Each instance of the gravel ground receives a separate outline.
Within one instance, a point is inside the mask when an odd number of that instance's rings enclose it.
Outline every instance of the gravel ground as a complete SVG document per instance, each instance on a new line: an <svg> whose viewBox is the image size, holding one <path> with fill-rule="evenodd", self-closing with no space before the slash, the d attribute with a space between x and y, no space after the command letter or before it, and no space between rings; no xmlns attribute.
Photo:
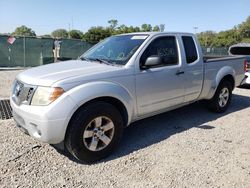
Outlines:
<svg viewBox="0 0 250 188"><path fill-rule="evenodd" d="M11 70L5 71L7 70L1 70L0 68L0 99L3 98L8 98L10 95L11 91L11 87L10 87L15 78L17 74L21 72L23 70Z"/></svg>
<svg viewBox="0 0 250 188"><path fill-rule="evenodd" d="M80 164L64 155L60 153L50 145L41 143L24 134L16 127L13 120L0 121L0 187L97 187L206 187L241 187L250 188L250 89L235 89L232 103L228 111L223 114L215 114L210 112L200 103L193 104L180 109L176 110L137 122L125 130L125 134L121 145L115 153L108 158L92 165L88 165ZM8 94L1 93L3 96Z"/></svg>

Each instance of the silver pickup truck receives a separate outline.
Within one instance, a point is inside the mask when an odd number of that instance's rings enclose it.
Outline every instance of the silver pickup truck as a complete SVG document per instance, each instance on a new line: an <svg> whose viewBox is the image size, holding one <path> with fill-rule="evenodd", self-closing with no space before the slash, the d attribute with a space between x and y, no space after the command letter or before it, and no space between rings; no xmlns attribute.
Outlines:
<svg viewBox="0 0 250 188"><path fill-rule="evenodd" d="M18 126L27 133L38 140L52 144L63 143L65 147L76 159L86 162L93 162L103 158L110 154L119 143L122 137L123 129L135 121L184 106L199 100L207 100L209 108L216 112L223 112L229 107L234 87L240 85L244 77L244 57L229 57L213 59L203 57L201 48L194 34L186 33L154 33L136 33L113 36L102 41L83 54L79 59L42 66L27 70L19 74L13 84L13 92L10 100L13 111L13 116Z"/></svg>

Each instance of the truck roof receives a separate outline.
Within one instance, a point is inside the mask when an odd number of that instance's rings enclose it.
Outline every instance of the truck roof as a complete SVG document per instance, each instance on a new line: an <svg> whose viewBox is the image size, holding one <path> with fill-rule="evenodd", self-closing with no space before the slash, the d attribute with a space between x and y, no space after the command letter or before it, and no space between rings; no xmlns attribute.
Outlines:
<svg viewBox="0 0 250 188"><path fill-rule="evenodd" d="M176 34L185 35L194 35L193 33L183 32L136 32L132 33L128 33L120 34L121 35L148 35L152 36L162 34L169 34L178 35Z"/></svg>

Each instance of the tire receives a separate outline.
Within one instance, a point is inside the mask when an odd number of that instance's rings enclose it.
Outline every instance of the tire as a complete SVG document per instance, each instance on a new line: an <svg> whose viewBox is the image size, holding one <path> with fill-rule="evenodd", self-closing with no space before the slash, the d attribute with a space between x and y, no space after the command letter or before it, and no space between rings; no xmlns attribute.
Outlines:
<svg viewBox="0 0 250 188"><path fill-rule="evenodd" d="M82 162L91 163L97 161L106 157L111 154L118 145L122 137L124 128L122 119L121 115L117 109L112 105L108 103L104 102L97 102L90 104L83 108L75 115L71 121L67 130L65 141L65 145L67 150L77 159Z"/></svg>
<svg viewBox="0 0 250 188"><path fill-rule="evenodd" d="M233 88L231 82L227 81L222 81L219 85L212 99L208 101L208 105L210 110L214 112L221 113L225 112L227 109L230 103L231 103L232 93Z"/></svg>

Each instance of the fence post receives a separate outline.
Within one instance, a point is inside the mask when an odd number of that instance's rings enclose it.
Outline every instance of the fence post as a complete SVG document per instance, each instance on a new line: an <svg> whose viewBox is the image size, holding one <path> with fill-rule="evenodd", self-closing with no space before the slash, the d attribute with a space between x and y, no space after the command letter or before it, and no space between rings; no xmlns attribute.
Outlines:
<svg viewBox="0 0 250 188"><path fill-rule="evenodd" d="M26 67L26 43L25 36L23 36L23 53L24 53L23 57L24 59L23 58L24 63L24 67Z"/></svg>

